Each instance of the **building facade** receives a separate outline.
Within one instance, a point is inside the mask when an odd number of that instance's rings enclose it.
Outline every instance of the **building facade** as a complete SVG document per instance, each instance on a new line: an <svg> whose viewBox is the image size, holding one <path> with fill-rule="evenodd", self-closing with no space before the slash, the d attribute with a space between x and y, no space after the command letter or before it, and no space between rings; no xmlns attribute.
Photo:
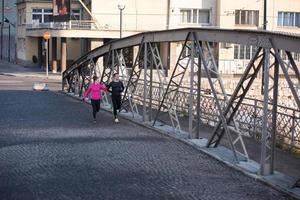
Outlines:
<svg viewBox="0 0 300 200"><path fill-rule="evenodd" d="M234 2L234 4L229 0L218 0L218 8L217 26L221 28L236 29L240 29L263 30L264 20L264 0L243 0ZM267 0L267 16L266 31L274 31L294 33L300 33L300 1L296 0ZM246 65L256 50L257 47L234 44L221 44L219 48L219 71L224 74L242 74ZM300 63L299 55L298 53L292 53L296 62ZM281 52L283 58L287 58L283 51Z"/></svg>
<svg viewBox="0 0 300 200"><path fill-rule="evenodd" d="M3 11L4 17L3 22L4 20L3 29L3 43L1 47L2 49L2 59L7 60L14 62L16 57L15 51L16 51L15 45L16 27L16 8L15 1L11 0L12 1L4 1L4 6ZM0 9L2 12L2 3L0 3ZM0 22L2 22L2 13L0 16ZM0 28L1 26L3 24L0 24Z"/></svg>
<svg viewBox="0 0 300 200"><path fill-rule="evenodd" d="M66 22L53 22L53 7L52 0L17 0L17 9L18 13L17 22L17 56L19 64L44 66L45 62L45 48L44 41L42 37L44 32L47 31L51 34L49 49L50 60L49 65L56 70L62 71L73 61L85 53L109 41L120 37L120 17L119 0L113 0L109 1L99 0L72 1L71 10L71 20ZM123 29L122 33L123 37L146 31L162 30L169 29L189 27L216 27L232 29L243 29L262 30L263 26L264 0L242 0L234 2L227 0L155 0L151 1L143 0L138 1L134 0L123 0L125 6L122 12L123 20L122 25ZM296 33L300 33L299 17L300 9L300 4L299 0L268 0L267 19L267 30L272 31L280 31ZM219 66L219 71L224 74L241 74L249 60L257 48L234 44L220 44L214 47ZM181 43L161 44L162 59L165 66L174 66L181 49ZM295 60L299 62L299 54L294 54ZM166 63L169 56L171 59L170 63Z"/></svg>
<svg viewBox="0 0 300 200"><path fill-rule="evenodd" d="M45 66L45 42L43 39L43 33L47 31L52 35L49 41L48 53L50 58L49 65L55 71L64 71L70 63L89 51L109 41L120 37L120 10L118 7L119 2L116 0L108 1L100 0L72 1L71 6L71 12L70 20L65 22L55 22L53 19L53 0L17 0L17 7L18 16L17 23L17 53L18 63L31 66L35 65L40 66ZM127 0L122 14L123 18L122 25L123 29L122 33L124 37L145 31L162 30L166 29L167 17L167 3L161 0L147 1L142 1Z"/></svg>

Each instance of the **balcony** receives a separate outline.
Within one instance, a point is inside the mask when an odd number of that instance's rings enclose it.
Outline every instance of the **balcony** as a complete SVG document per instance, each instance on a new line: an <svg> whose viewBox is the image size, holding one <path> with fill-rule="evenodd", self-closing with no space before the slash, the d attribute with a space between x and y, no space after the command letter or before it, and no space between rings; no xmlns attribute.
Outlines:
<svg viewBox="0 0 300 200"><path fill-rule="evenodd" d="M26 27L27 30L47 29L58 30L100 30L99 27L95 21L85 21L83 20L77 21L72 20L68 22L54 22L44 23L40 23L37 21L33 21L33 23L31 24L27 24Z"/></svg>
<svg viewBox="0 0 300 200"><path fill-rule="evenodd" d="M31 37L42 37L44 32L47 31L51 33L51 37L56 37L77 38L119 38L119 25L105 24L100 24L95 21L89 20L73 20L66 22L59 22L39 23L39 21L35 21L33 20L31 24L25 24L25 31L24 35ZM132 35L142 31L137 31L134 26L127 26L125 23L123 27L124 29L124 37Z"/></svg>

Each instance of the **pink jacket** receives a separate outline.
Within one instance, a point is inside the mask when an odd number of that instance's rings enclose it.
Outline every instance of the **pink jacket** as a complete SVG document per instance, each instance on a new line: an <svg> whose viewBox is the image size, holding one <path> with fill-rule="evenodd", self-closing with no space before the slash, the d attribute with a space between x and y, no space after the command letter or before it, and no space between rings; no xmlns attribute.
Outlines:
<svg viewBox="0 0 300 200"><path fill-rule="evenodd" d="M101 92L107 90L106 86L102 84L91 84L86 92L84 93L83 98L84 98L91 93L90 98L94 100L97 100L102 99L102 95Z"/></svg>

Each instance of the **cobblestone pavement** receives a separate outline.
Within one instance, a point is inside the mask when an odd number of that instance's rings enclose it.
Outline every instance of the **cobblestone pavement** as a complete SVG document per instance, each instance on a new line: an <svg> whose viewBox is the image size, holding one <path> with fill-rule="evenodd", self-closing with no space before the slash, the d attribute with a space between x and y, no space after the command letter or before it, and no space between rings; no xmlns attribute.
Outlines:
<svg viewBox="0 0 300 200"><path fill-rule="evenodd" d="M12 90L19 79L0 76L0 119L0 200L48 199L93 200L98 199L159 200L212 199L210 200L225 199L231 200L238 199L246 199L273 200L290 199L289 197L271 188L228 167L224 164L174 139L163 136L157 133L121 119L121 123L114 124L111 114L101 110L96 124L92 123L91 109L89 105L53 91L45 92L35 92L28 90Z"/></svg>

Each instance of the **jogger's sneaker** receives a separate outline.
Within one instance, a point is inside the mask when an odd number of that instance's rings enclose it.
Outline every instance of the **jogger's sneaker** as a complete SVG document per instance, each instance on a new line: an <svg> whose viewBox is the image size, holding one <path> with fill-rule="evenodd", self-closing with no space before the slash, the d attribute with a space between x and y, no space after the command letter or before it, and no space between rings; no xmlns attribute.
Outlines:
<svg viewBox="0 0 300 200"><path fill-rule="evenodd" d="M115 122L118 123L119 123L119 122L118 118L115 118Z"/></svg>

